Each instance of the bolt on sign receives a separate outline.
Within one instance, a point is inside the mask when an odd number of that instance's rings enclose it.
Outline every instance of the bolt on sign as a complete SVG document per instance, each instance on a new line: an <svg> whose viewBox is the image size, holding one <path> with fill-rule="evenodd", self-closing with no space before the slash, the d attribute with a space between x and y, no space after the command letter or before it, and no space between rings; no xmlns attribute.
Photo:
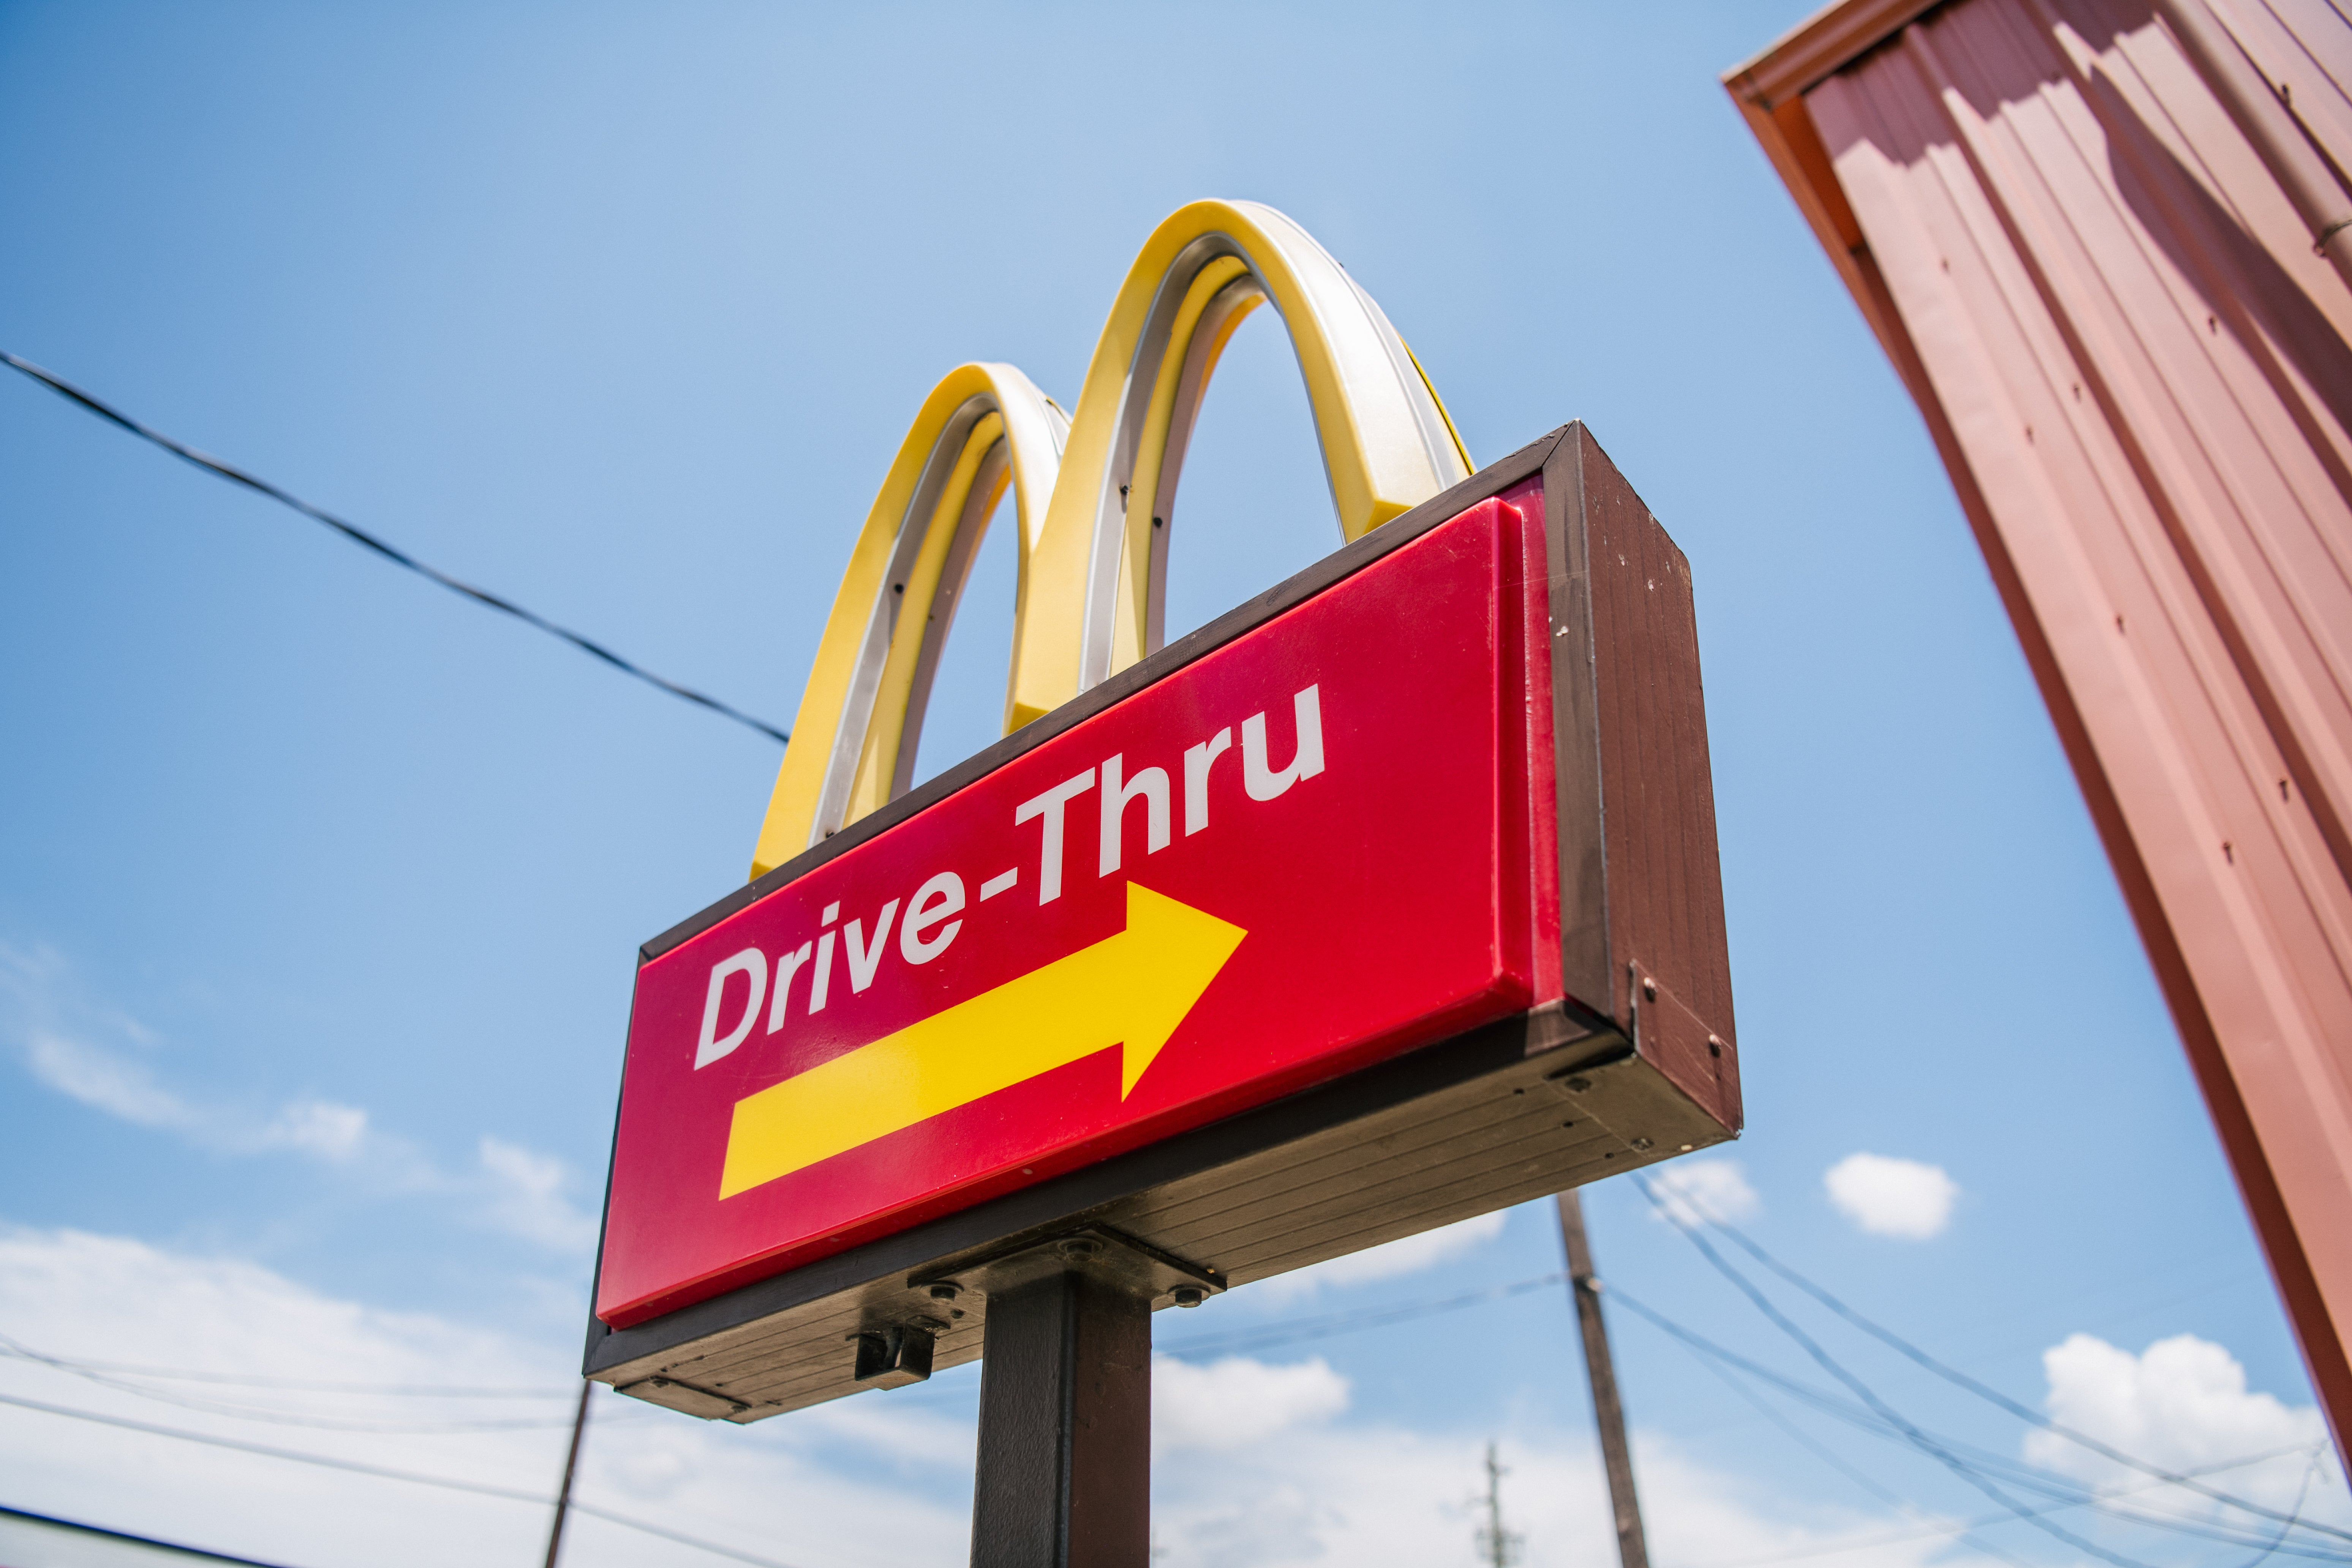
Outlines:
<svg viewBox="0 0 2352 1568"><path fill-rule="evenodd" d="M1371 300L1294 223L1255 204L1198 203L1156 231L1121 289L1072 419L1009 365L965 365L932 393L882 488L830 618L746 885L644 947L637 970L586 1369L626 1394L699 1415L747 1422L973 1359L1017 1258L1112 1259L1137 1300L1167 1307L1731 1138L1742 1121L1688 564L1586 429L1572 424L1476 473L1420 367ZM1160 603L1176 481L1200 395L1234 325L1270 301L1297 348L1346 542L1322 563L1165 647ZM1009 488L1021 528L1021 578L1004 740L917 789L908 783L928 689L983 529Z"/></svg>

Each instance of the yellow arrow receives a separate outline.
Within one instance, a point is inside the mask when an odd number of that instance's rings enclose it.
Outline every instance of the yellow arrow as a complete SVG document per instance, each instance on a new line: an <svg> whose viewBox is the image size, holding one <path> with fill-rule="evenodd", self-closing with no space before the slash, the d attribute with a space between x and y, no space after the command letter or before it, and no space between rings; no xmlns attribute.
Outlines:
<svg viewBox="0 0 2352 1568"><path fill-rule="evenodd" d="M719 1195L723 1199L1117 1045L1123 1046L1121 1098L1125 1098L1247 933L1236 926L1129 882L1125 931L736 1102Z"/></svg>

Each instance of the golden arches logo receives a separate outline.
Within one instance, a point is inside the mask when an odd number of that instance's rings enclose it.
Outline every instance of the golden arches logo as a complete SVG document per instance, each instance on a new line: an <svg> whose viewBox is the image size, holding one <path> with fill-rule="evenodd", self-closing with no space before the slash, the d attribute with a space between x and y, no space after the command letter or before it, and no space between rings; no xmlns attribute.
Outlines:
<svg viewBox="0 0 2352 1568"><path fill-rule="evenodd" d="M1470 458L1432 384L1378 305L1303 228L1271 206L1207 200L1187 205L1160 224L1128 272L1091 359L1073 418L1012 365L971 363L950 372L927 397L869 511L828 619L754 854L755 878L907 790L932 679L982 538L1007 488L1013 491L1020 534L1013 646L1003 718L1008 734L1160 647L1166 559L1177 481L1202 395L1230 335L1250 311L1270 301L1286 329L1304 377L1342 536L1352 541L1470 474Z"/></svg>

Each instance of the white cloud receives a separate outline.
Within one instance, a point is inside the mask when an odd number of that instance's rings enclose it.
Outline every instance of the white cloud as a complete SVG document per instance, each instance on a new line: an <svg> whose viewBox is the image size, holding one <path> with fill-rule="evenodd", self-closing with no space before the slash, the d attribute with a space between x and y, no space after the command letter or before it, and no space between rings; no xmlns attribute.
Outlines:
<svg viewBox="0 0 2352 1568"><path fill-rule="evenodd" d="M571 1181L568 1168L562 1161L486 1135L479 1142L479 1159L488 1182L488 1199L481 1216L495 1227L557 1251L581 1251L594 1244L596 1221L574 1207L562 1193Z"/></svg>
<svg viewBox="0 0 2352 1568"><path fill-rule="evenodd" d="M2075 1333L2042 1354L2053 1420L2158 1468L2182 1474L2284 1449L2302 1450L2210 1477L2210 1484L2273 1509L2294 1509L2312 1458L2318 1456L2323 1467L2302 1502L2305 1516L2338 1523L2351 1517L2341 1472L2326 1447L2328 1433L2322 1415L2311 1406L2289 1406L2272 1394L2248 1391L2244 1367L2221 1345L2186 1333L2156 1342L2138 1356L2086 1333ZM2050 1431L2034 1431L2024 1441L2025 1458L2096 1486L2128 1485L2144 1481L2143 1475ZM2220 1505L2183 1489L2165 1488L2165 1506L2205 1514Z"/></svg>
<svg viewBox="0 0 2352 1568"><path fill-rule="evenodd" d="M1322 1287L1355 1285L1418 1272L1461 1257L1498 1237L1506 1224L1507 1211L1496 1211L1389 1242L1255 1284L1251 1289L1260 1302L1276 1307L1313 1295Z"/></svg>
<svg viewBox="0 0 2352 1568"><path fill-rule="evenodd" d="M25 1036L26 1064L33 1076L47 1086L85 1104L141 1126L154 1128L187 1128L198 1126L203 1119L184 1100L158 1085L147 1067L55 1032L33 1029Z"/></svg>
<svg viewBox="0 0 2352 1568"><path fill-rule="evenodd" d="M339 1163L358 1157L368 1139L369 1119L365 1110L322 1100L306 1100L290 1103L259 1134L264 1146L299 1149Z"/></svg>
<svg viewBox="0 0 2352 1568"><path fill-rule="evenodd" d="M293 1415L415 1426L423 1416L535 1421L524 1429L450 1433L293 1429L154 1403L18 1360L0 1359L0 1393L145 1422L549 1495L560 1472L576 1351L334 1298L247 1261L189 1256L120 1237L0 1226L0 1329L44 1352L273 1378L542 1389L538 1399L422 1399L140 1379L149 1386ZM1166 1568L1411 1568L1469 1561L1479 1457L1489 1431L1416 1431L1352 1417L1344 1380L1318 1361L1272 1366L1235 1360L1198 1366L1161 1360L1155 1374L1161 1462L1154 1468L1155 1528ZM961 1559L968 1548L971 1367L916 1388L859 1396L745 1427L704 1423L599 1394L579 1483L582 1500L803 1568L865 1568ZM392 1568L424 1562L468 1568L534 1560L543 1547L547 1509L312 1468L0 1405L0 1466L15 1504L268 1560ZM1698 1567L1809 1552L1847 1568L1991 1568L1932 1534L1935 1518L1806 1506L1782 1490L1706 1467L1653 1434L1636 1431L1636 1455L1657 1558ZM1528 1535L1528 1568L1614 1568L1599 1464L1581 1432L1505 1429L1505 1500L1511 1527ZM689 1552L582 1515L567 1535L566 1568L648 1568L696 1560Z"/></svg>
<svg viewBox="0 0 2352 1568"><path fill-rule="evenodd" d="M1711 1219L1738 1224L1760 1212L1761 1202L1736 1160L1719 1158L1674 1163L1656 1172L1651 1181L1661 1200L1661 1209L1652 1212L1689 1226Z"/></svg>
<svg viewBox="0 0 2352 1568"><path fill-rule="evenodd" d="M191 1097L165 1086L141 1055L159 1049L161 1042L137 1021L83 994L63 957L46 948L23 950L0 942L0 1040L14 1037L28 1073L49 1089L133 1125L173 1133L207 1152L245 1156L290 1152L341 1168L363 1188L380 1194L429 1194L471 1204L478 1222L560 1252L579 1253L593 1244L596 1222L568 1201L572 1173L561 1161L491 1136L480 1139L476 1169L453 1174L409 1141L376 1130L366 1110L312 1096L293 1100L268 1114Z"/></svg>
<svg viewBox="0 0 2352 1568"><path fill-rule="evenodd" d="M289 1102L271 1119L259 1122L231 1110L201 1107L158 1083L152 1069L142 1062L52 1030L37 1028L26 1031L24 1044L27 1068L39 1082L84 1104L138 1126L180 1132L202 1147L236 1154L289 1149L339 1163L352 1162L371 1141L366 1111L314 1098Z"/></svg>
<svg viewBox="0 0 2352 1568"><path fill-rule="evenodd" d="M1349 1384L1319 1356L1302 1363L1273 1366L1246 1357L1229 1357L1201 1366L1169 1356L1153 1358L1152 1414L1156 1450L1232 1449L1256 1444L1289 1428L1335 1416L1349 1407Z"/></svg>
<svg viewBox="0 0 2352 1568"><path fill-rule="evenodd" d="M263 1122L226 1109L205 1105L163 1084L143 1056L158 1050L160 1040L134 1019L82 994L63 957L47 947L27 951L0 942L0 1033L14 1037L28 1072L43 1085L93 1109L141 1127L180 1132L200 1146L236 1153L274 1148L298 1148L330 1154L335 1119L361 1114L315 1101L289 1103L274 1121Z"/></svg>
<svg viewBox="0 0 2352 1568"><path fill-rule="evenodd" d="M1185 1454L1155 1474L1154 1526L1167 1568L1412 1568L1474 1562L1473 1534L1480 1521L1467 1502L1484 1485L1480 1464L1487 1434L1412 1431L1391 1426L1334 1422L1299 1427L1262 1447ZM1937 1519L1908 1510L1894 1516L1806 1507L1786 1494L1697 1464L1671 1443L1637 1431L1635 1455L1653 1560L1706 1566L1803 1555L1843 1568L1992 1568L1990 1563L1934 1534ZM1586 1437L1540 1430L1502 1438L1503 1499L1507 1528L1526 1535L1526 1568L1616 1568L1601 1465Z"/></svg>
<svg viewBox="0 0 2352 1568"><path fill-rule="evenodd" d="M1826 1172L1823 1182L1833 1205L1867 1233L1909 1239L1927 1239L1940 1233L1947 1226L1960 1188L1941 1167L1908 1160L1857 1152L1836 1163Z"/></svg>
<svg viewBox="0 0 2352 1568"><path fill-rule="evenodd" d="M179 1254L123 1237L0 1226L0 1331L47 1354L283 1380L520 1389L534 1398L416 1397L134 1377L118 1379L188 1404L166 1404L19 1359L0 1357L0 1394L168 1427L551 1496L561 1468L577 1374L575 1343L538 1344L422 1313L388 1311L320 1293L249 1261ZM747 1428L704 1423L600 1394L584 1452L579 1494L585 1502L805 1568L862 1568L959 1558L969 1542L965 1512L908 1485L910 1462L950 1497L971 1462L969 1424L871 1397ZM544 1546L548 1508L331 1470L0 1405L0 1464L11 1504L270 1561L402 1568L422 1562L471 1568L537 1560ZM566 1568L654 1568L699 1555L583 1514L567 1533ZM486 1420L526 1426L473 1432L416 1429ZM353 1431L286 1421L400 1428ZM777 1541L778 1521L790 1521L790 1552Z"/></svg>

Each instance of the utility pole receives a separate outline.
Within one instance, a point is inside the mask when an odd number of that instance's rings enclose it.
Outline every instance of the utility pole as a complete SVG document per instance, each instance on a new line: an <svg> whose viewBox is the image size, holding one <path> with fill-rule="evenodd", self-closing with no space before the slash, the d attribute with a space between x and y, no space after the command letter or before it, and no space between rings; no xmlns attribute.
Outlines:
<svg viewBox="0 0 2352 1568"><path fill-rule="evenodd" d="M1486 1518L1476 1535L1477 1546L1487 1568L1514 1568L1525 1538L1506 1529L1500 1505L1499 1482L1506 1470L1499 1465L1496 1444L1488 1442L1485 1461L1487 1481L1483 1505Z"/></svg>
<svg viewBox="0 0 2352 1568"><path fill-rule="evenodd" d="M1645 1541L1635 1489L1622 1410L1601 1309L1601 1282L1595 1275L1579 1195L1573 1189L1557 1194L1559 1221L1567 1258L1570 1289L1579 1321L1622 1568L1648 1568Z"/></svg>
<svg viewBox="0 0 2352 1568"><path fill-rule="evenodd" d="M594 1382L583 1378L554 1512L545 1559L545 1568L557 1568L572 1490Z"/></svg>

